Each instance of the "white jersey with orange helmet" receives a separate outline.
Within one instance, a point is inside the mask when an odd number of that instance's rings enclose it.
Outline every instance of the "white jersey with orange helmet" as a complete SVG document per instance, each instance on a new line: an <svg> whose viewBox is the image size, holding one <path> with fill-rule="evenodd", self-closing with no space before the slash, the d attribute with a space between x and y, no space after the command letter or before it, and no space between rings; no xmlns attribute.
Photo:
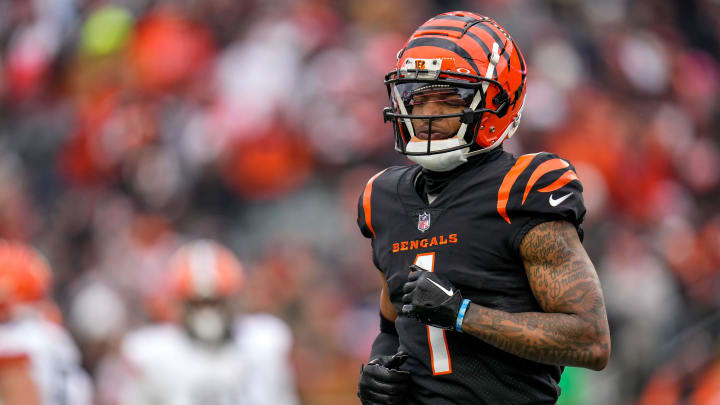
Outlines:
<svg viewBox="0 0 720 405"><path fill-rule="evenodd" d="M0 357L25 357L29 363L33 381L41 399L42 405L62 405L67 404L88 405L92 404L92 385L89 377L80 365L80 355L78 350L67 331L60 326L47 320L39 312L29 311L0 324Z"/></svg>
<svg viewBox="0 0 720 405"><path fill-rule="evenodd" d="M128 366L129 376L121 391L122 405L143 405L147 404L178 405L210 404L217 405L244 405L295 405L299 403L296 392L292 370L289 359L292 337L288 326L278 318L268 315L249 315L239 318L233 328L233 338L221 346L207 345L191 338L182 327L172 324L148 326L130 333L125 338L121 348L122 355Z"/></svg>
<svg viewBox="0 0 720 405"><path fill-rule="evenodd" d="M244 281L244 271L242 265L233 252L223 245L212 240L200 239L188 243L179 248L172 256L169 268L170 286L170 293L177 299L205 298L222 296L227 297L234 295L239 291Z"/></svg>
<svg viewBox="0 0 720 405"><path fill-rule="evenodd" d="M52 273L48 262L41 252L29 245L14 241L0 240L0 358L24 357L29 363L32 379L43 405L58 405L67 404L90 405L92 401L92 387L88 374L80 367L80 354L68 332L58 324L48 318L59 318L57 307L48 297L52 281Z"/></svg>
<svg viewBox="0 0 720 405"><path fill-rule="evenodd" d="M52 273L45 257L37 250L31 246L23 243L0 239L0 321L12 318L14 307L19 306L38 303L46 299L52 280Z"/></svg>

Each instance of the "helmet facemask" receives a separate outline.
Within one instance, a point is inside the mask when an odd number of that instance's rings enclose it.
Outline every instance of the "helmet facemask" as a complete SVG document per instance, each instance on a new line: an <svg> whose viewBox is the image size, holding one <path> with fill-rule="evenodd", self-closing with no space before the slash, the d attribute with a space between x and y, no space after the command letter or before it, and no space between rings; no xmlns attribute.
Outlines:
<svg viewBox="0 0 720 405"><path fill-rule="evenodd" d="M501 116L507 111L508 103L507 93L497 81L475 75L448 70L416 69L399 69L388 74L385 81L392 106L384 109L384 121L392 121L395 135L395 149L409 158L425 166L424 162L450 159L456 163L443 162L430 169L440 171L450 170L465 161L468 155L486 151L477 144L478 127L485 113L495 114ZM438 66L443 62L439 59L420 60L407 58L405 65ZM487 107L487 97L492 97L492 103L498 107L493 109ZM442 111L442 114L417 114L427 110ZM428 107L428 103L438 103L437 108ZM453 133L447 133L448 127L457 128ZM446 156L435 156L431 159L426 157L441 154L450 154Z"/></svg>
<svg viewBox="0 0 720 405"><path fill-rule="evenodd" d="M487 152L496 148L513 135L518 126L524 104L527 72L524 59L514 40L496 21L489 17L465 11L453 11L440 14L431 18L415 30L398 54L396 68L384 78L392 106L383 109L384 121L392 121L395 135L395 149L413 160L441 156L456 151L462 151L458 159ZM413 111L408 100L414 90L420 89L423 85L440 86L455 90L467 102L462 109L444 109ZM425 139L417 138L418 128L431 127L443 120L458 119L460 124L454 136L454 142L446 142L446 136L430 136ZM468 89L473 97L467 97L462 93ZM423 143L419 146L414 143L419 141Z"/></svg>
<svg viewBox="0 0 720 405"><path fill-rule="evenodd" d="M189 336L195 340L208 346L221 346L231 339L232 335L232 314L229 308L230 304L225 298L217 297L203 299L194 299L183 301L183 309L182 322L185 329Z"/></svg>

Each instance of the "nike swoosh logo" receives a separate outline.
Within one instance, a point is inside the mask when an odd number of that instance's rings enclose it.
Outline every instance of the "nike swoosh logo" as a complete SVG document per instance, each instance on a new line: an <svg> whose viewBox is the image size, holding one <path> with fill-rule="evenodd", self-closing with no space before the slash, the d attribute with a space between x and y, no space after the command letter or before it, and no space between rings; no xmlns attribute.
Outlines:
<svg viewBox="0 0 720 405"><path fill-rule="evenodd" d="M432 282L434 284L439 288L446 294L452 297L453 293L452 289L447 289L437 283L431 279L428 278L428 281Z"/></svg>
<svg viewBox="0 0 720 405"><path fill-rule="evenodd" d="M572 195L572 192L571 192L557 199L554 199L552 195L552 193L549 197L549 204L554 207L558 205L564 201Z"/></svg>

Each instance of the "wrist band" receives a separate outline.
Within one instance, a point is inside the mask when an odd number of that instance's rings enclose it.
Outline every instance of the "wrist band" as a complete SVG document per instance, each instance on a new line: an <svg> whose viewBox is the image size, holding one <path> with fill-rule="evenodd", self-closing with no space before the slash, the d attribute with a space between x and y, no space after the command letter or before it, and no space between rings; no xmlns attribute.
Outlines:
<svg viewBox="0 0 720 405"><path fill-rule="evenodd" d="M460 332L462 332L462 324L465 314L466 311L471 301L468 299L464 299L461 305L456 321L456 330Z"/></svg>

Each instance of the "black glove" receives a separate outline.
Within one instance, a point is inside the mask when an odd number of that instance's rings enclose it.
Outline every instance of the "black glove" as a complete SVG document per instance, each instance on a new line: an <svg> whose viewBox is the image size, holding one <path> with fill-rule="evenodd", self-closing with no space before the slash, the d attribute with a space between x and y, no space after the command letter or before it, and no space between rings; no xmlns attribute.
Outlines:
<svg viewBox="0 0 720 405"><path fill-rule="evenodd" d="M361 374L358 385L359 389L357 394L363 405L405 405L405 398L409 383L410 373L406 371L401 371L398 369L406 360L408 356L405 352L400 352L392 356L381 356L372 360L362 368Z"/></svg>
<svg viewBox="0 0 720 405"><path fill-rule="evenodd" d="M415 319L422 323L444 329L451 330L456 330L456 323L459 311L464 298L451 282L433 272L427 271L415 265L410 265L411 272L407 282L403 287L403 301L402 314Z"/></svg>

